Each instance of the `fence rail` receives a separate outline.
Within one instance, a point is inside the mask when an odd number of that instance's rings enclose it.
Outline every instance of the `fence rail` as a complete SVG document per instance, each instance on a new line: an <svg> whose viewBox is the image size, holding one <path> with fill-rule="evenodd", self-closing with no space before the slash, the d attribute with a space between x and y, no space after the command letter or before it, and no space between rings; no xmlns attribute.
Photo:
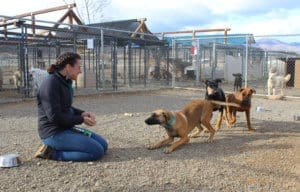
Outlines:
<svg viewBox="0 0 300 192"><path fill-rule="evenodd" d="M259 94L268 94L267 83L270 69L276 65L278 75L285 76L290 73L291 78L285 83L286 87L283 94L300 98L300 34L265 36L256 36L248 34L229 35L225 38L221 36L185 37L172 36L159 39L151 34L136 33L140 38L133 38L129 35L134 32L86 26L74 26L70 30L67 25L62 28L51 28L48 23L39 20L39 25L35 26L35 30L50 33L54 36L32 36L30 25L26 24L26 20L19 20L23 22L5 31L0 27L0 90L0 96L4 97L5 91L9 90L19 96L26 97L32 96L30 69L34 68L45 69L55 62L58 55L66 51L74 51L80 54L82 58L82 73L74 84L75 89L82 90L110 91L140 89L150 89L160 87L177 87L204 88L203 80L219 78L223 80L222 87L227 91L233 91L234 72L242 74L243 86L254 87ZM15 84L17 71L20 71L20 87Z"/></svg>

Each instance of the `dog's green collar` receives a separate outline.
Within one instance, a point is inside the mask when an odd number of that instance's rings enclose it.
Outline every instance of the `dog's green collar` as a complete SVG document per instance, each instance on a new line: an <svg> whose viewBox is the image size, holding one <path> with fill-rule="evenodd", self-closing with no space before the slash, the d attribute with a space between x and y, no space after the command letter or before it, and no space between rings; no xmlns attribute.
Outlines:
<svg viewBox="0 0 300 192"><path fill-rule="evenodd" d="M175 120L175 116L172 112L170 118L170 119L164 127L168 129L171 129L173 127Z"/></svg>

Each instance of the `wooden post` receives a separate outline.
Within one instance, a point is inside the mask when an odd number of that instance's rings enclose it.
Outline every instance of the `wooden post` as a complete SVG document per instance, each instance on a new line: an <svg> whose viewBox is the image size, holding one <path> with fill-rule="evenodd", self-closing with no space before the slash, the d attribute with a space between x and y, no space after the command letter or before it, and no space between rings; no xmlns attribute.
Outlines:
<svg viewBox="0 0 300 192"><path fill-rule="evenodd" d="M68 15L69 25L69 29L72 29L73 28L72 24L73 26L73 20L72 13L71 15L69 11Z"/></svg>
<svg viewBox="0 0 300 192"><path fill-rule="evenodd" d="M227 29L225 29L224 32L224 44L227 44Z"/></svg>
<svg viewBox="0 0 300 192"><path fill-rule="evenodd" d="M31 15L32 23L32 31L34 37L35 35L35 15L33 14Z"/></svg>

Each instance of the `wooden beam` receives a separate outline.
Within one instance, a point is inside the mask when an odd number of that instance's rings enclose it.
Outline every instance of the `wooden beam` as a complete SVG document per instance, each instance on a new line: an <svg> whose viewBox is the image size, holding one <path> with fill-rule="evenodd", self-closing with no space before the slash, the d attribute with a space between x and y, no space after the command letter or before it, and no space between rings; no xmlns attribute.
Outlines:
<svg viewBox="0 0 300 192"><path fill-rule="evenodd" d="M66 12L58 21L59 22L52 27L54 28L58 28L60 24L58 23L61 23L68 17L69 13L70 10Z"/></svg>
<svg viewBox="0 0 300 192"><path fill-rule="evenodd" d="M221 28L217 29L206 29L194 30L178 31L170 32L166 32L154 33L152 33L156 35L165 34L163 35L168 34L178 34L191 33L196 32L194 33L203 32L212 32L225 31L229 31L232 29L228 28Z"/></svg>
<svg viewBox="0 0 300 192"><path fill-rule="evenodd" d="M33 15L37 15L51 12L67 9L71 9L77 6L76 5L75 3L72 4L70 4L56 7L45 9L40 10L32 12L22 14L14 16L15 19L26 17ZM11 19L10 18L3 18L2 21L6 21Z"/></svg>
<svg viewBox="0 0 300 192"><path fill-rule="evenodd" d="M132 34L131 37L136 37L136 33L140 31L142 28L144 24L143 22L141 23L140 24Z"/></svg>
<svg viewBox="0 0 300 192"><path fill-rule="evenodd" d="M73 10L70 10L70 15L71 13L74 20L75 20L78 25L84 25L84 24L74 12ZM80 27L80 31L81 30L85 32L87 32L87 28L83 27Z"/></svg>
<svg viewBox="0 0 300 192"><path fill-rule="evenodd" d="M73 16L69 11L68 16L69 23L68 21L69 25L69 29L72 29L73 28L72 24L73 26Z"/></svg>
<svg viewBox="0 0 300 192"><path fill-rule="evenodd" d="M84 24L74 12L73 10L70 10L70 14L71 14L73 18L76 22L78 25L84 25Z"/></svg>
<svg viewBox="0 0 300 192"><path fill-rule="evenodd" d="M147 26L146 28L145 21L148 19L144 18L141 18L136 20L138 22L140 22L140 24L132 34L131 37L136 37L136 33L140 31L140 32L144 32L148 31Z"/></svg>
<svg viewBox="0 0 300 192"><path fill-rule="evenodd" d="M70 28L72 28L73 20L74 19L78 25L84 25L83 23L74 12L72 9L68 10L57 22L57 24L53 25L53 28L58 28L60 24L58 23L63 23L66 18L70 19L69 20ZM43 30L43 31L38 34L43 34L49 31L45 30ZM85 31L86 31L85 27L84 30ZM50 31L49 34L50 36Z"/></svg>
<svg viewBox="0 0 300 192"><path fill-rule="evenodd" d="M225 30L224 33L224 44L227 44L227 30Z"/></svg>
<svg viewBox="0 0 300 192"><path fill-rule="evenodd" d="M35 34L35 15L30 16L33 18L31 18L32 20L32 32L34 36Z"/></svg>
<svg viewBox="0 0 300 192"><path fill-rule="evenodd" d="M140 18L135 20L137 20L137 21L142 23L143 22L147 21L147 18Z"/></svg>

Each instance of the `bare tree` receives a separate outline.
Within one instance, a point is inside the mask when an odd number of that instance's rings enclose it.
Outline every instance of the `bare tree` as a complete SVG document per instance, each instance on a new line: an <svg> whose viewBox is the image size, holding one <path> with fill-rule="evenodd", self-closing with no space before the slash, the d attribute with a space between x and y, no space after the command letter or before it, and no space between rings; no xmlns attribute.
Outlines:
<svg viewBox="0 0 300 192"><path fill-rule="evenodd" d="M98 22L104 17L103 12L104 8L108 6L110 4L111 0L73 0L73 3L76 3L76 11L78 15L83 22L88 24ZM66 4L72 2L65 0L63 0Z"/></svg>

